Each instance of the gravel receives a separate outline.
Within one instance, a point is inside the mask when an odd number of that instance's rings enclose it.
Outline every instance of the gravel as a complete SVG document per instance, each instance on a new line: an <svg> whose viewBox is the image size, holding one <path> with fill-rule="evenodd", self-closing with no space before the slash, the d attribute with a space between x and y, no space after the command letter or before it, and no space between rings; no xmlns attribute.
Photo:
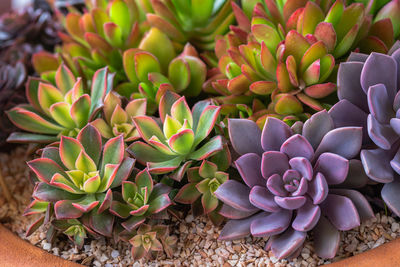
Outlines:
<svg viewBox="0 0 400 267"><path fill-rule="evenodd" d="M123 243L116 244L112 241L102 238L96 240L88 239L81 251L66 238L60 235L52 245L46 241L46 227L43 226L27 239L25 235L26 228L34 221L35 216L26 217L22 216L23 211L30 200L31 193L33 188L29 180L29 171L25 163L27 159L24 149L20 147L12 151L9 155L0 153L0 169L14 199L13 203L7 203L0 189L0 223L31 243L57 256L89 266L103 266L107 267L122 266L221 266L225 267L234 266L266 266L270 267L297 266L316 266L333 262L358 254L381 245L394 239L400 235L400 225L393 217L378 213L375 218L364 223L359 227L350 231L341 233L342 237L338 254L333 260L322 260L315 255L312 243L312 237L306 241L305 245L299 257L290 261L276 259L272 253L263 250L267 239L250 237L240 240L222 242L217 240L221 228L212 226L204 217L195 218L190 214L182 221L172 219L171 231L178 239L174 255L170 259L163 253L152 261L142 260L135 262L131 258L129 244Z"/></svg>

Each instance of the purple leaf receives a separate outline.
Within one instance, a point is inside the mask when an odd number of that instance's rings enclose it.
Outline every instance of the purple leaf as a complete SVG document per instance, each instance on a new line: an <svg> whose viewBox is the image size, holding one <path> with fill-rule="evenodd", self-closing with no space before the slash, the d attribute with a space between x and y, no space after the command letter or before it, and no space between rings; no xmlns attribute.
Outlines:
<svg viewBox="0 0 400 267"><path fill-rule="evenodd" d="M264 151L279 151L282 145L293 133L291 129L287 124L280 120L272 117L268 117L265 123L261 138L261 144Z"/></svg>
<svg viewBox="0 0 400 267"><path fill-rule="evenodd" d="M347 231L359 226L360 224L360 218L356 208L352 201L348 197L333 194L329 194L324 202L320 204L321 209L323 213L338 230Z"/></svg>
<svg viewBox="0 0 400 267"><path fill-rule="evenodd" d="M313 148L314 150L317 148L325 134L334 129L334 123L331 117L327 111L323 110L311 116L304 124L302 131L302 135L306 138Z"/></svg>
<svg viewBox="0 0 400 267"><path fill-rule="evenodd" d="M389 150L393 144L394 143L399 139L398 135L396 133L389 124L382 124L378 122L372 114L370 114L367 119L368 133L369 136L376 145L381 148L387 150Z"/></svg>
<svg viewBox="0 0 400 267"><path fill-rule="evenodd" d="M241 219L246 218L256 213L258 211L252 211L250 212L238 210L224 203L219 211L219 214L227 218L232 219Z"/></svg>
<svg viewBox="0 0 400 267"><path fill-rule="evenodd" d="M263 152L261 145L261 131L256 123L250 120L244 119L229 119L228 126L229 136L233 147L238 154L243 155L247 153L255 153L261 155Z"/></svg>
<svg viewBox="0 0 400 267"><path fill-rule="evenodd" d="M367 95L363 90L361 86L360 79L356 78L361 76L362 69L364 65L362 62L342 62L339 66L337 77L338 89L337 93L340 100L345 99L352 103L365 112L369 112L367 101Z"/></svg>
<svg viewBox="0 0 400 267"><path fill-rule="evenodd" d="M297 171L310 182L313 177L313 169L311 163L305 158L300 157L296 157L289 160L289 164L291 167L293 169Z"/></svg>
<svg viewBox="0 0 400 267"><path fill-rule="evenodd" d="M293 210L297 209L304 205L306 201L306 197L302 196L292 197L285 197L275 196L274 199L277 204L284 209Z"/></svg>
<svg viewBox="0 0 400 267"><path fill-rule="evenodd" d="M345 158L350 159L356 157L359 153L361 148L362 140L362 128L358 127L344 127L335 129L327 133L323 138L315 153L315 158L318 158L322 153L327 152L331 152L339 155Z"/></svg>
<svg viewBox="0 0 400 267"><path fill-rule="evenodd" d="M319 257L324 258L331 258L335 257L337 251L339 246L340 238L340 234L338 230L323 216L321 216L318 223L313 231L314 235L314 247L316 252Z"/></svg>
<svg viewBox="0 0 400 267"><path fill-rule="evenodd" d="M218 187L218 189L214 193L218 199L232 207L239 210L251 212L258 209L252 205L249 200L250 189L246 186L234 180L229 180L224 183Z"/></svg>
<svg viewBox="0 0 400 267"><path fill-rule="evenodd" d="M368 101L369 109L371 114L379 123L384 124L388 124L391 118L395 117L395 113L393 109L392 110L393 100L388 99L388 93L385 86L382 84L378 84L370 87L368 93Z"/></svg>
<svg viewBox="0 0 400 267"><path fill-rule="evenodd" d="M284 153L290 158L299 157L303 157L309 160L313 159L314 152L313 148L306 138L298 134L296 134L287 139L282 145L280 149L280 152Z"/></svg>
<svg viewBox="0 0 400 267"><path fill-rule="evenodd" d="M265 187L259 186L257 185L252 188L250 192L249 199L252 204L257 207L265 211L270 212L276 212L280 210L280 207L275 203L274 199L274 195L269 192Z"/></svg>
<svg viewBox="0 0 400 267"><path fill-rule="evenodd" d="M309 187L308 194L313 200L313 204L318 204L325 200L328 194L329 188L328 190L328 185L325 178L323 174L319 173L317 173L313 180L309 183Z"/></svg>
<svg viewBox="0 0 400 267"><path fill-rule="evenodd" d="M297 214L292 224L292 226L295 230L300 231L306 232L309 231L314 228L314 226L318 223L321 213L320 209L318 205L314 205L310 200L307 200L305 204L299 209L297 210Z"/></svg>
<svg viewBox="0 0 400 267"><path fill-rule="evenodd" d="M385 184L382 189L381 194L382 198L390 209L392 211L398 216L400 216L400 183L398 179L398 177L395 178L397 179L390 183Z"/></svg>
<svg viewBox="0 0 400 267"><path fill-rule="evenodd" d="M383 84L387 89L389 98L392 99L394 98L397 87L397 65L395 60L389 56L382 54L373 52L368 58L365 63L360 77L362 89L367 93L370 87L377 84ZM378 70L386 70L384 71L376 71Z"/></svg>
<svg viewBox="0 0 400 267"><path fill-rule="evenodd" d="M287 196L288 193L284 187L284 183L282 177L278 174L272 174L268 179L266 184L269 191L275 195L285 197L283 196Z"/></svg>
<svg viewBox="0 0 400 267"><path fill-rule="evenodd" d="M369 178L377 182L382 183L388 183L394 180L394 173L390 163L391 157L390 153L387 150L379 149L363 150L361 151L360 156L365 172Z"/></svg>
<svg viewBox="0 0 400 267"><path fill-rule="evenodd" d="M283 175L286 170L289 169L288 157L283 153L276 151L268 151L263 153L262 157L261 170L262 176L266 179L272 175L275 174Z"/></svg>
<svg viewBox="0 0 400 267"><path fill-rule="evenodd" d="M244 219L234 220L229 220L225 225L221 231L220 236L217 238L220 240L230 240L239 239L247 236L250 235L250 226L253 221L258 218L262 216L266 213L261 212L250 217Z"/></svg>
<svg viewBox="0 0 400 267"><path fill-rule="evenodd" d="M287 231L278 237L273 240L271 244L271 249L274 254L276 258L282 259L287 257L294 253L299 247L301 247L304 242L306 238L306 233L304 232L295 231L294 229L288 229Z"/></svg>
<svg viewBox="0 0 400 267"><path fill-rule="evenodd" d="M279 234L285 231L289 227L292 217L292 212L288 210L280 210L279 212L275 212L270 214L266 213L261 217L254 220L253 221L250 226L251 234L256 237L265 237Z"/></svg>
<svg viewBox="0 0 400 267"><path fill-rule="evenodd" d="M255 186L256 185L265 185L265 181L261 173L261 157L258 155L254 153L249 153L245 154L235 161L235 164L243 180L246 184L247 186L251 188Z"/></svg>
<svg viewBox="0 0 400 267"><path fill-rule="evenodd" d="M357 209L361 221L365 221L370 219L375 218L375 217L374 213L367 199L359 192L355 190L343 189L332 189L331 188L330 193L347 197L347 198L352 199L351 200Z"/></svg>
<svg viewBox="0 0 400 267"><path fill-rule="evenodd" d="M316 163L314 168L314 172L319 172L323 174L325 178L328 185L335 184L339 184L346 180L349 168L349 161L341 156L331 153L327 152L320 155Z"/></svg>

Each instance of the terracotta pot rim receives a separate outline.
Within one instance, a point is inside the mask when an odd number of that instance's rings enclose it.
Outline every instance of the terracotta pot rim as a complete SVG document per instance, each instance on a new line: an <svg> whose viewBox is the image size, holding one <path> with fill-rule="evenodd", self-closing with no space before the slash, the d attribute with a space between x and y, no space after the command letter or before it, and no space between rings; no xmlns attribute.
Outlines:
<svg viewBox="0 0 400 267"><path fill-rule="evenodd" d="M0 224L0 234L1 238L0 247L0 267L12 267L16 266L23 267L37 266L46 267L83 267L83 265L72 262L53 255L37 247L22 239ZM326 266L335 267L357 267L361 266L366 267L377 267L387 267L400 266L400 237L378 247L362 253L328 265Z"/></svg>

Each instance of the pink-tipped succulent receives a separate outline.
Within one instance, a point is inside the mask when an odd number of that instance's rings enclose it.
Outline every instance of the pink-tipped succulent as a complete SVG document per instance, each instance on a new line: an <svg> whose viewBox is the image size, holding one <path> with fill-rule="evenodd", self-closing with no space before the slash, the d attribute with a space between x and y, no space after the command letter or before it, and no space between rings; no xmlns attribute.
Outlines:
<svg viewBox="0 0 400 267"><path fill-rule="evenodd" d="M334 105L330 111L336 125L345 126L361 126L364 130L364 140L365 148L361 152L360 156L366 173L375 182L384 184L381 193L383 199L387 205L396 215L400 215L399 195L400 189L400 184L398 180L400 161L399 155L400 141L400 95L399 91L400 71L400 44L398 41L388 54L373 53L369 55L359 54L352 54L347 62L340 64L338 75L338 94L340 101Z"/></svg>
<svg viewBox="0 0 400 267"><path fill-rule="evenodd" d="M184 204L191 204L192 206L193 213L200 214L206 214L211 221L216 225L218 225L222 222L223 218L218 212L220 208L220 202L214 194L218 187L229 179L229 174L218 170L218 166L214 163L204 159L199 167L193 167L188 169L187 173L188 183L181 188L174 199L177 202Z"/></svg>
<svg viewBox="0 0 400 267"><path fill-rule="evenodd" d="M180 97L176 94L167 91L161 99L159 107L159 113L162 124L161 126L155 119L147 116L137 116L133 120L141 137L145 142L139 141L135 142L129 146L128 151L140 162L147 165L151 174L162 174L172 172L171 178L180 181L188 168L193 161L200 161L209 157L223 149L223 145L221 136L216 136L208 140L219 114L220 108L210 104L210 101L199 101L191 111L184 97Z"/></svg>
<svg viewBox="0 0 400 267"><path fill-rule="evenodd" d="M162 225L156 225L142 224L138 229L133 231L129 232L125 230L120 234L120 238L125 241L130 243L132 246L131 252L134 260L137 260L145 257L149 259L163 251L170 257L172 256L172 250L175 245L177 240L176 236L170 236L168 226Z"/></svg>
<svg viewBox="0 0 400 267"><path fill-rule="evenodd" d="M212 50L215 45L215 38L219 35L223 35L229 31L229 26L234 23L234 17L231 6L231 1L227 0L219 1L214 0L194 1L180 1L158 0L143 0L141 2L144 9L148 12L147 19L152 26L157 27L164 32L176 43L182 46L189 42L201 50Z"/></svg>
<svg viewBox="0 0 400 267"><path fill-rule="evenodd" d="M132 119L133 117L146 114L146 99L137 99L130 101L123 109L122 99L114 92L110 92L105 98L104 102L103 111L104 118L99 118L93 121L92 124L101 134L103 138L108 139L121 135L123 135L125 142L131 142L140 138L139 134L133 123Z"/></svg>
<svg viewBox="0 0 400 267"><path fill-rule="evenodd" d="M75 137L82 128L89 122L95 118L102 106L104 96L112 89L112 77L106 68L98 70L93 78L90 94L85 93L83 81L79 78L76 79L72 73L65 65L61 65L56 72L55 81L54 85L36 78L30 78L26 85L26 93L29 103L16 106L7 112L9 119L19 128L30 133L22 133L18 132L11 134L7 141L12 142L21 142L50 143L59 140L62 135Z"/></svg>
<svg viewBox="0 0 400 267"><path fill-rule="evenodd" d="M89 124L80 131L76 139L62 135L59 147L45 147L40 158L29 161L28 165L35 174L38 180L33 193L34 202L43 201L54 204L54 212L56 220L80 219L82 223L94 232L107 236L111 236L115 217L108 211L113 199L112 189L121 185L129 176L136 160L125 156L125 145L122 135L108 140L102 148L101 134L94 127Z"/></svg>
<svg viewBox="0 0 400 267"><path fill-rule="evenodd" d="M220 210L221 214L231 219L222 230L220 239L226 240L244 237L250 234L256 237L270 237L265 250L271 249L277 258L297 257L309 230L314 232L314 241L316 253L322 258L333 258L338 248L340 237L339 231L348 230L358 226L362 220L372 218L374 214L367 200L357 191L349 188L364 186L369 179L362 170L361 162L353 158L358 157L362 141L362 129L358 127L335 128L332 119L325 110L315 114L304 123L298 122L291 128L283 122L275 118L268 118L262 132L255 123L249 120L233 119L229 120L229 132L233 148L241 156L234 162L245 184L232 180L225 182L215 192L216 197L225 203Z"/></svg>
<svg viewBox="0 0 400 267"><path fill-rule="evenodd" d="M110 210L112 213L121 218L125 219L130 218L121 224L128 232L132 231L145 221L149 217L155 214L163 212L166 208L172 204L172 203L168 195L172 188L164 184L160 183L155 184L150 174L147 169L145 169L137 174L134 181L126 181L122 182L122 198L114 200L111 205Z"/></svg>

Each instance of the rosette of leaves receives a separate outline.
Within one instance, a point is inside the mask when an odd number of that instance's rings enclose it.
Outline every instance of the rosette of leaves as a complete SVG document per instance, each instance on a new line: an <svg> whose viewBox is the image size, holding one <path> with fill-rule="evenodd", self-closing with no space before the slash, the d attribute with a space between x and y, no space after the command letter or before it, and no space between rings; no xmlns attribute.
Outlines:
<svg viewBox="0 0 400 267"><path fill-rule="evenodd" d="M134 260L137 260L145 257L149 259L153 258L158 254L163 251L167 254L168 257L171 257L173 253L173 249L177 241L176 236L170 236L168 226L162 225L156 225L142 224L139 228L130 232L125 230L120 233L120 238L124 241L129 242L132 246L131 253Z"/></svg>
<svg viewBox="0 0 400 267"><path fill-rule="evenodd" d="M216 36L223 35L229 31L229 26L234 23L235 19L232 12L231 1L226 0L220 1L213 0L197 1L181 1L159 0L143 0L141 2L144 9L148 12L147 19L152 26L157 27L164 32L176 43L182 46L189 42L202 51L207 50L213 50Z"/></svg>
<svg viewBox="0 0 400 267"><path fill-rule="evenodd" d="M90 121L94 119L102 107L104 95L112 89L112 81L113 75L109 74L107 69L101 69L97 71L93 78L90 94L85 93L83 81L79 78L76 79L72 73L63 63L57 70L54 84L35 78L29 78L26 87L26 94L28 98L29 104L22 104L15 107L8 111L7 114L11 122L19 128L30 133L22 132L13 132L8 139L9 142L51 143L60 139L61 135L75 137L81 129Z"/></svg>
<svg viewBox="0 0 400 267"><path fill-rule="evenodd" d="M155 214L165 211L167 207L171 205L172 203L168 195L171 190L170 187L162 183L155 184L147 168L137 174L134 181L126 181L122 182L122 198L113 201L110 208L110 212L119 217L125 219L130 218L121 224L127 231L131 232L140 225L145 222L146 219Z"/></svg>
<svg viewBox="0 0 400 267"><path fill-rule="evenodd" d="M125 142L131 142L135 140L141 138L133 123L132 119L133 117L146 114L146 99L137 99L133 100L126 104L125 108L121 107L123 106L121 98L114 92L111 92L106 95L104 102L103 111L103 118L99 118L95 120L91 123L101 134L103 138L108 139L121 135L124 137Z"/></svg>
<svg viewBox="0 0 400 267"><path fill-rule="evenodd" d="M399 80L400 44L396 43L388 55L373 53L369 55L359 54L352 54L347 62L341 63L338 73L338 94L340 101L332 107L331 114L336 125L347 126L360 126L364 128L365 135L364 142L365 146L360 155L366 173L373 181L384 184L381 193L383 199L387 205L396 215L400 215L399 196L400 185L398 181L399 167L400 130L399 103Z"/></svg>
<svg viewBox="0 0 400 267"><path fill-rule="evenodd" d="M178 192L174 199L174 201L184 204L191 204L194 215L206 214L211 221L216 225L222 224L223 218L218 212L221 206L219 201L214 193L220 185L226 182L229 178L229 174L219 170L217 164L207 160L203 160L200 166L189 168L187 172L188 184L184 185ZM230 159L228 159L228 168L230 164Z"/></svg>
<svg viewBox="0 0 400 267"><path fill-rule="evenodd" d="M27 73L26 69L22 63L20 61L14 66L6 64L2 65L0 63L0 119L2 123L0 123L0 151L7 148L6 138L14 131L16 131L16 127L9 121L5 111L19 104L26 102L26 98L24 92L24 83L27 77Z"/></svg>
<svg viewBox="0 0 400 267"><path fill-rule="evenodd" d="M190 97L198 96L202 90L203 83L205 82L207 70L205 63L200 59L198 54L194 47L188 43L181 54L176 57L172 58L167 62L163 62L153 54L143 49L138 49L134 48L126 51L123 56L123 61L124 69L129 81L120 85L116 89L122 96L137 98L146 98L148 102L148 110L150 114L157 110L157 107L162 95L168 90ZM160 44L167 47L172 47L171 41L165 37L165 40L160 40L157 36L165 35L156 28L152 28L147 34L144 40L154 40L152 42ZM173 51L168 51L169 55L175 55Z"/></svg>
<svg viewBox="0 0 400 267"><path fill-rule="evenodd" d="M137 141L129 146L128 151L141 163L147 166L151 174L163 174L173 172L170 177L180 182L188 167L194 161L201 161L211 156L217 152L223 150L222 136L216 136L208 140L217 118L219 114L220 108L214 105L211 105L210 101L199 101L191 111L185 99L174 93L167 91L161 99L159 107L159 113L161 121L161 125L154 119L148 116L138 116L132 119L141 137L145 142Z"/></svg>
<svg viewBox="0 0 400 267"><path fill-rule="evenodd" d="M111 236L113 229L114 217L109 211L113 198L113 189L121 185L129 176L136 160L125 156L125 145L122 135L108 140L102 148L101 134L92 126L88 124L79 133L76 139L62 135L59 147L45 147L40 158L29 161L28 165L35 174L38 180L33 193L34 203L51 203L54 207L54 215L56 220L68 220L77 219L91 231L106 236ZM80 225L77 230L82 231ZM79 233L82 238L83 233Z"/></svg>
<svg viewBox="0 0 400 267"><path fill-rule="evenodd" d="M223 240L241 238L251 234L256 237L269 237L265 250L271 250L277 258L297 257L309 230L313 232L316 253L323 258L331 258L335 256L340 240L340 231L349 230L360 225L360 221L375 217L372 209L362 194L350 188L364 186L369 179L362 170L361 162L353 158L358 157L362 142L362 129L358 127L349 127L335 128L333 120L325 110L315 114L304 123L298 122L292 128L277 118L268 118L262 132L253 121L241 119L231 119L228 126L232 145L236 152L241 155L235 162L237 168L245 184L232 180L225 182L214 192L218 199L225 203L219 213L231 219L224 227L219 238Z"/></svg>

